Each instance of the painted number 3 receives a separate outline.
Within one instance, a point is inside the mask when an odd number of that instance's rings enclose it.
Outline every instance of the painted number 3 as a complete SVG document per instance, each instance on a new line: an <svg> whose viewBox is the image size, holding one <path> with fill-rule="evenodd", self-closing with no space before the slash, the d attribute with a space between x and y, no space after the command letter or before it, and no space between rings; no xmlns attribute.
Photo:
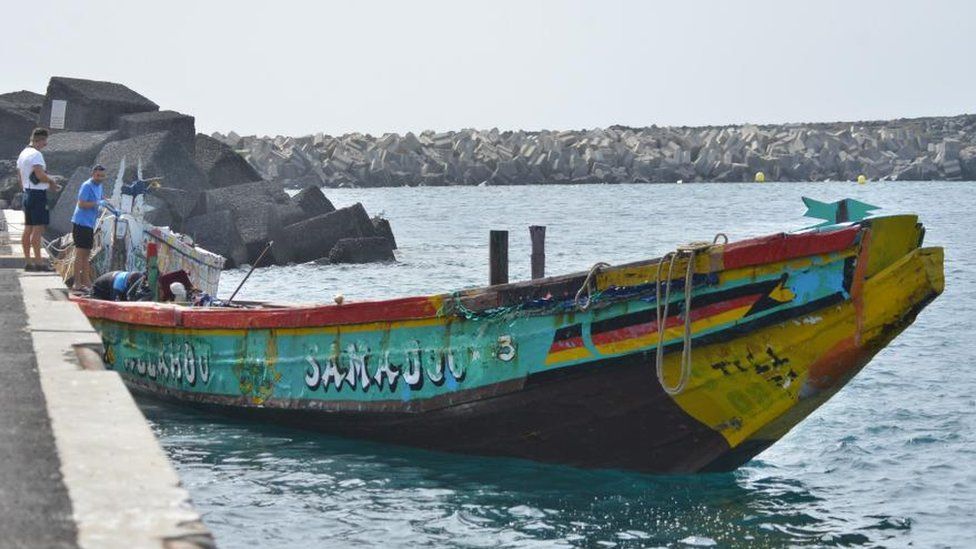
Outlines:
<svg viewBox="0 0 976 549"><path fill-rule="evenodd" d="M513 343L511 336L507 335L498 337L498 347L496 355L498 359L507 362L513 360L516 354L516 349Z"/></svg>

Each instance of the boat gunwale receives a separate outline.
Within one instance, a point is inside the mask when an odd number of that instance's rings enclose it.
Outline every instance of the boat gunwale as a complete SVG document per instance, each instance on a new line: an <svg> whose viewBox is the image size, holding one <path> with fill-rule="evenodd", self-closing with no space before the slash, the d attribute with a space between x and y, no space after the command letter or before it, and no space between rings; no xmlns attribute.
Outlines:
<svg viewBox="0 0 976 549"><path fill-rule="evenodd" d="M563 284L581 284L589 272L582 271L573 273L501 285L478 287L450 293L376 300L347 302L342 304L302 304L231 308L220 307L204 308L173 304L138 302L113 302L71 295L88 317L136 325L205 329L258 329L299 328L426 319L446 315L442 304L451 299L460 300L467 309L477 312L512 303L526 301L526 291L546 289ZM783 232L712 246L705 251L716 271L744 268L843 250L855 245L863 225L869 225L869 221L831 227L827 230L805 231L790 233ZM601 274L658 264L662 258L653 258L606 267Z"/></svg>

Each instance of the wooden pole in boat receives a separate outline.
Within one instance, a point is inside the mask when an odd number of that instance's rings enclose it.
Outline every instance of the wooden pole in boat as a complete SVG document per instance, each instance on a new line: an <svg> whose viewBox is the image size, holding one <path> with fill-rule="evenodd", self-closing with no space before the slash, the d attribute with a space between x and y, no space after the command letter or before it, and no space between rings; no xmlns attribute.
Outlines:
<svg viewBox="0 0 976 549"><path fill-rule="evenodd" d="M490 285L504 284L508 283L508 231L491 230L490 233L489 254L490 272Z"/></svg>
<svg viewBox="0 0 976 549"><path fill-rule="evenodd" d="M236 288L228 300L228 303L232 302L234 298L252 273L259 264L267 252L271 247L274 241L269 241L264 249L251 267L248 272Z"/></svg>
<svg viewBox="0 0 976 549"><path fill-rule="evenodd" d="M529 229L532 249L531 256L531 279L545 278L545 238L546 226L529 226Z"/></svg>

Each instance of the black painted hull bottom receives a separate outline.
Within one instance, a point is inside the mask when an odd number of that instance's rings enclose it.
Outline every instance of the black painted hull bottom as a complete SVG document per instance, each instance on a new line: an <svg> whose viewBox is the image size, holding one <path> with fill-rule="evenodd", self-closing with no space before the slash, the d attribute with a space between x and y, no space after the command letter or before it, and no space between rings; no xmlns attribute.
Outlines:
<svg viewBox="0 0 976 549"><path fill-rule="evenodd" d="M189 401L189 393L159 392L160 386L129 378L125 381L137 392L230 415L340 435L433 450L485 456L504 456L590 468L620 469L654 473L684 473L734 470L771 444L744 444L732 451L724 438L684 412L661 388L655 376L652 354L639 353L611 360L577 373L544 379L530 378L521 390L459 405L423 412L344 412L237 406Z"/></svg>

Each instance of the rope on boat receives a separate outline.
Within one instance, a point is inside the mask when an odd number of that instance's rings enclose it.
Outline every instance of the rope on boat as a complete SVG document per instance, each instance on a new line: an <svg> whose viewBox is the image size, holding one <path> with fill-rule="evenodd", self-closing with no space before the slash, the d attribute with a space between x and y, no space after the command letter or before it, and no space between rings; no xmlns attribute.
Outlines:
<svg viewBox="0 0 976 549"><path fill-rule="evenodd" d="M591 304L593 295L591 284L601 268L610 267L610 264L603 262L598 262L591 267L582 285L575 296L574 303L581 311L586 311ZM581 304L580 299L584 291L586 291L586 301Z"/></svg>
<svg viewBox="0 0 976 549"><path fill-rule="evenodd" d="M715 236L712 243L704 242L694 242L679 247L676 251L667 254L658 262L655 305L658 336L655 365L658 381L666 393L673 396L682 393L691 377L692 355L691 330L691 307L693 278L696 255L698 251L705 250L718 242L719 237L723 237L727 244L728 238L722 232ZM664 345L673 274L675 262L682 257L687 257L687 264L684 283L683 338L679 381L675 386L669 386L664 378L663 365ZM663 309L661 305L661 276L665 262L669 263L666 282Z"/></svg>

